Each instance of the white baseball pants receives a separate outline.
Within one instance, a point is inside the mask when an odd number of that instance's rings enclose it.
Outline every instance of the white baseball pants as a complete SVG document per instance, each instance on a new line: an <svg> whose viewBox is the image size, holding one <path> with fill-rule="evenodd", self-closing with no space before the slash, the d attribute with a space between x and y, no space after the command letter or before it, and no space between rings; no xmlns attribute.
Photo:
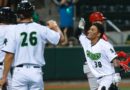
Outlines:
<svg viewBox="0 0 130 90"><path fill-rule="evenodd" d="M43 85L43 77L41 68L34 68L33 66L29 66L29 67L25 65L26 66L20 67L15 67L13 72L12 83L12 90L44 90Z"/></svg>

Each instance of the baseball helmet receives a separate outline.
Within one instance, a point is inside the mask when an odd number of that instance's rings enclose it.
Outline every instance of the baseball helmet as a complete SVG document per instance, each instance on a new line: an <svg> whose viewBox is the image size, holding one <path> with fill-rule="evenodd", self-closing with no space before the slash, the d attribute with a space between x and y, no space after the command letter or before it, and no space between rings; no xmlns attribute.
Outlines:
<svg viewBox="0 0 130 90"><path fill-rule="evenodd" d="M26 1L21 1L19 4L18 2L17 9L16 11L18 16L20 15L22 15L22 17L20 16L20 18L27 18L32 17L34 10L35 10L34 7L30 2Z"/></svg>
<svg viewBox="0 0 130 90"><path fill-rule="evenodd" d="M105 18L101 12L95 12L91 13L89 17L89 21L92 23L96 21L101 21L105 20Z"/></svg>
<svg viewBox="0 0 130 90"><path fill-rule="evenodd" d="M12 11L10 7L3 7L1 8L0 9L0 23L14 23L14 22L16 19L16 14Z"/></svg>

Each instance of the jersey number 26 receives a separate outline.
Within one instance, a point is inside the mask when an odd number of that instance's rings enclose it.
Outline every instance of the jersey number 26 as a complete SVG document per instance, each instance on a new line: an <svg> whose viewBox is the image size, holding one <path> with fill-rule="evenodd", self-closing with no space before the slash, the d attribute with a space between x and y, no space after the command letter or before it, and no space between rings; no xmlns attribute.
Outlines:
<svg viewBox="0 0 130 90"><path fill-rule="evenodd" d="M37 42L36 32L30 32L29 34L25 32L23 32L20 34L22 38L22 42L21 45L22 47L27 46L28 46L29 43L31 45L34 46L38 43Z"/></svg>

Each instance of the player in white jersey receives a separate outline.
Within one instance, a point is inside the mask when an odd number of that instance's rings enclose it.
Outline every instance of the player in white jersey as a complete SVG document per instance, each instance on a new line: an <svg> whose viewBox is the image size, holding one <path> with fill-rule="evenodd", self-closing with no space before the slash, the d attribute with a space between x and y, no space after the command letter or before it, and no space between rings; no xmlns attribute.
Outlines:
<svg viewBox="0 0 130 90"><path fill-rule="evenodd" d="M14 25L10 25L14 23L13 21L16 20L15 14L14 13L11 9L10 7L1 7L0 10L0 80L2 78L3 70L3 61L5 56L5 52L1 51L2 49L5 45L7 41L5 37L6 33L9 31L10 33L10 28L14 27L12 26ZM11 90L11 76L9 72L8 78L7 85L6 85L2 88L5 90Z"/></svg>
<svg viewBox="0 0 130 90"><path fill-rule="evenodd" d="M85 62L83 66L83 70L85 75L86 75L89 83L90 89L90 90L94 90L98 87L98 83L95 81L97 80L93 74L90 70L87 64L87 60L85 60ZM105 20L105 18L101 12L95 11L97 12L92 12L89 17L89 21L91 24L94 23L98 23L103 24ZM86 21L82 18L79 22L79 28L81 29L87 29L85 28L86 24L85 26L86 22L85 24ZM107 41L108 40L105 34L104 33L102 38ZM88 30L86 30L85 33L88 33L86 31Z"/></svg>
<svg viewBox="0 0 130 90"><path fill-rule="evenodd" d="M83 66L83 70L84 72L87 76L90 87L90 90L94 90L98 87L98 83L95 81L97 80L89 68L87 64L87 61L85 61L85 64ZM91 13L89 17L90 24L91 22L92 24L95 23L99 23L103 25L106 18L105 18L101 12L98 11ZM84 19L82 18L79 23L79 28L81 29L85 29L85 24L86 24ZM102 39L105 39L103 40L108 41L108 39L106 35L107 34L103 34ZM116 86L112 86L114 85L110 86L114 88L114 89L115 90L115 87L118 87ZM118 83L119 81L115 82L113 83ZM85 34L87 34L86 30L87 31L86 29ZM117 78L119 78L118 75Z"/></svg>
<svg viewBox="0 0 130 90"><path fill-rule="evenodd" d="M92 24L92 25L88 31L87 37L85 34L81 34L79 39L84 50L85 56L86 57L88 66L93 75L97 78L98 88L96 89L101 90L109 90L109 88L113 82L114 78L113 78L115 74L114 66L118 68L119 68L119 66L118 62L116 58L117 56L114 50L112 45L108 42L104 41L106 40L101 39L101 38L104 33L104 29L102 25L98 23L96 23ZM118 81L120 81L119 79L121 78L118 78ZM119 76L119 73L118 74Z"/></svg>
<svg viewBox="0 0 130 90"><path fill-rule="evenodd" d="M56 45L60 42L62 42L64 41L64 37L59 27L55 21L51 20L47 22L48 28L47 26L43 26L32 21L32 16L34 9L34 7L28 2L24 1L20 3L19 2L17 9L17 14L19 18L19 24L15 26L13 31L8 34L7 35L7 41L6 46L2 50L6 52L6 56L4 60L5 66L2 80L0 82L1 87L5 82L7 78L7 75L11 65L14 67L12 81L12 90L44 90L44 85L43 80L42 69L41 67L45 65L45 61L43 56L44 54L44 53L45 44L48 42L52 44Z"/></svg>

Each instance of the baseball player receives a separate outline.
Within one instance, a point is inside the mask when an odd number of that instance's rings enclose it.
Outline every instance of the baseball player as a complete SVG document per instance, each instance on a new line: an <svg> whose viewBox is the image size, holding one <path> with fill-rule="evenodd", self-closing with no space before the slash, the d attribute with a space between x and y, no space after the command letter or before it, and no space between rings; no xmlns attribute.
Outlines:
<svg viewBox="0 0 130 90"><path fill-rule="evenodd" d="M98 83L95 81L97 80L92 73L89 68L87 64L87 62L85 62L85 64L83 66L84 73L87 75L88 79L88 80L90 87L91 90L95 90L98 86ZM106 19L101 12L94 12L90 14L89 19L90 23L97 23L104 24L104 20ZM84 25L85 27L85 21L82 17L79 23L79 28L84 30L85 29ZM121 62L120 61L120 65L127 71L128 71L128 64L127 66L125 65ZM103 34L102 39L105 39L103 40L108 41L108 39L106 35L107 34ZM115 86L114 85L111 87L114 87L114 90L115 90ZM87 34L86 31L85 33ZM116 83L118 83L117 81ZM118 79L118 76L117 77Z"/></svg>
<svg viewBox="0 0 130 90"><path fill-rule="evenodd" d="M5 38L6 33L9 31L10 33L10 28L11 28L14 26L10 24L13 24L16 19L14 12L12 11L10 7L2 7L1 9L0 7L0 80L2 78L3 68L3 61L5 56L5 52L3 52L1 51L2 49L5 45L7 41ZM11 77L10 72L8 76L7 86L7 88L5 84L5 87L3 87L3 90L11 90Z"/></svg>
<svg viewBox="0 0 130 90"><path fill-rule="evenodd" d="M60 42L62 42L64 41L64 37L59 27L55 21L51 20L47 22L48 28L47 26L43 26L32 21L32 15L34 11L34 6L29 2L24 1L20 3L19 2L17 9L17 14L19 18L19 24L15 25L14 30L11 32L7 34L7 43L3 50L6 54L4 61L5 65L4 66L4 71L2 79L0 82L1 87L7 80L7 75L10 69L11 64L14 67L12 79L12 90L44 90L43 83L42 66L45 65L45 61L43 56L44 54L44 53L45 44L48 42L52 44L56 45Z"/></svg>
<svg viewBox="0 0 130 90"><path fill-rule="evenodd" d="M96 82L97 80L90 70L87 64L87 61L85 61L85 64L83 66L83 70L86 75L87 76L90 88L90 90L94 90L98 87L98 83ZM91 24L96 23L104 24L105 17L104 17L102 13L97 11L98 12L95 12L91 13L89 17L89 21ZM86 24L84 19L82 18L79 23L79 28L84 30L86 28L84 27L85 25ZM103 39L107 41L108 39L106 35L105 36L105 32L102 37Z"/></svg>
<svg viewBox="0 0 130 90"><path fill-rule="evenodd" d="M92 23L97 23L104 24L104 23L106 19L103 14L104 13L102 13L98 11L91 13L89 17L89 22ZM102 37L104 40L108 41L107 35L104 33Z"/></svg>
<svg viewBox="0 0 130 90"><path fill-rule="evenodd" d="M117 56L114 49L113 50L113 46L108 42L102 39L101 40L103 33L104 35L104 29L102 25L98 23L93 23L89 30L88 31L87 35L86 36L83 32L80 36L79 39L82 46L83 47L88 66L91 72L94 76L95 78L96 76L97 85L98 83L98 88L92 89L94 90L98 89L99 90L109 90L110 87L113 82L113 80L117 80L114 82L119 82L121 80L120 75L119 73L114 74L116 73L115 72L114 67L115 65L116 69L116 70L120 69L119 66L120 66L119 63L116 58ZM116 79L114 78L115 76L116 75ZM114 66L112 65L114 64ZM117 72L119 71L115 71Z"/></svg>

